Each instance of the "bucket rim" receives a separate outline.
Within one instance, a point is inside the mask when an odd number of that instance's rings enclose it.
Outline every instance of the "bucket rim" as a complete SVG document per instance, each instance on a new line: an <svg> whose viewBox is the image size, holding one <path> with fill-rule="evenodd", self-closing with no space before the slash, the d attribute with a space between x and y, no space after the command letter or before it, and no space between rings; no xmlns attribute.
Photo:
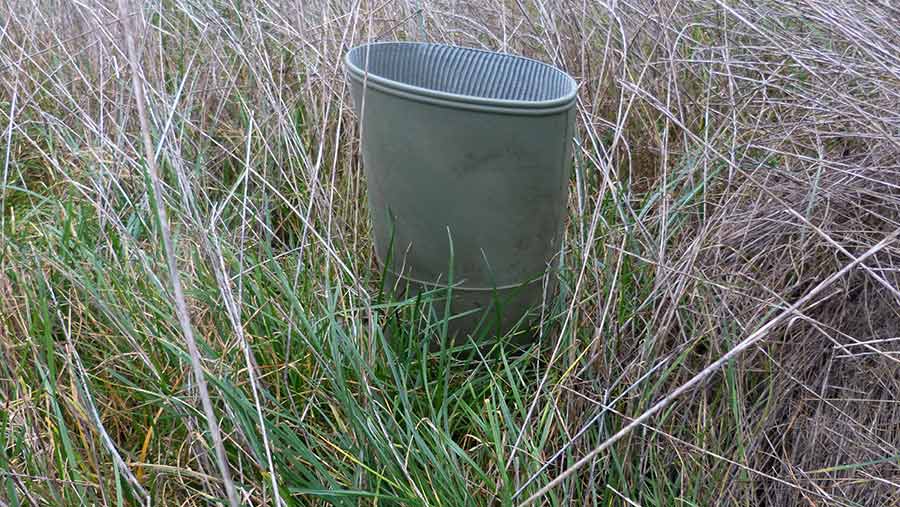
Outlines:
<svg viewBox="0 0 900 507"><path fill-rule="evenodd" d="M577 82L566 72L553 65L523 56L457 45L407 41L384 41L365 43L352 48L344 55L344 65L351 78L379 90L419 101L432 102L446 106L459 106L465 108L485 109L489 111L538 110L533 112L547 112L567 109L574 104L578 86ZM545 67L562 76L570 85L567 93L559 97L547 100L521 100L499 99L441 91L409 84L366 71L351 61L351 56L358 52L375 47L393 45L443 47L458 50L495 55L510 59L522 60Z"/></svg>

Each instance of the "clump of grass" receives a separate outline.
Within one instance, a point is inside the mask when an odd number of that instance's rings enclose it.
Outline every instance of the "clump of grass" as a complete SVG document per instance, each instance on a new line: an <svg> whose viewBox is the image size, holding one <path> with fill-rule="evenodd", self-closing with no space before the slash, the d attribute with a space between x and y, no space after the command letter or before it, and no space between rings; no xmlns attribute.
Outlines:
<svg viewBox="0 0 900 507"><path fill-rule="evenodd" d="M58 8L10 0L0 28L0 505L199 505L572 505L893 505L900 501L900 465L897 285L900 152L900 66L895 7L879 2L648 2L590 3L420 2L377 4L324 1L291 5L172 1L126 6L124 15L101 1ZM356 127L340 64L346 49L367 39L416 39L421 21L427 40L516 52L560 65L579 80L578 135L559 291L544 305L540 341L522 352L499 340L493 347L431 348L446 320L440 293L403 301L385 297L371 247Z"/></svg>

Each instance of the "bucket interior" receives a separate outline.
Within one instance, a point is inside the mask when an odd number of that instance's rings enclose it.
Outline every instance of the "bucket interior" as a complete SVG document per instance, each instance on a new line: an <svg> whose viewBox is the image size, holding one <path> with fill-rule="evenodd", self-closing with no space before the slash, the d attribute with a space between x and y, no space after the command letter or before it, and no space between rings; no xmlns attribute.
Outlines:
<svg viewBox="0 0 900 507"><path fill-rule="evenodd" d="M568 75L552 66L530 59L516 56L448 45L419 43L375 43L354 48L346 57L352 71L359 73L368 71L369 79L375 79L388 85L392 83L416 87L429 91L455 95L475 99L540 103L557 101L574 96L575 83Z"/></svg>

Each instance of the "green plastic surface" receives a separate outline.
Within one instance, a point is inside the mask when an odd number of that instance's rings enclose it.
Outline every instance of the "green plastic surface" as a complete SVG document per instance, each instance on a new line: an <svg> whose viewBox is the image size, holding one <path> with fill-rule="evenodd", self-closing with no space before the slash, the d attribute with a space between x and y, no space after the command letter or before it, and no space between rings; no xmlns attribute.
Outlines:
<svg viewBox="0 0 900 507"><path fill-rule="evenodd" d="M416 43L377 43L352 49L345 59L356 112L360 121L362 150L377 257L389 274L389 283L410 294L449 284L452 240L453 313L478 310L469 316L452 321L451 329L457 336L472 332L483 316L489 333L504 333L554 291L553 276L545 277L560 248L566 208L574 122L575 80L549 65L525 58L458 47ZM478 84L477 79L495 81Z"/></svg>

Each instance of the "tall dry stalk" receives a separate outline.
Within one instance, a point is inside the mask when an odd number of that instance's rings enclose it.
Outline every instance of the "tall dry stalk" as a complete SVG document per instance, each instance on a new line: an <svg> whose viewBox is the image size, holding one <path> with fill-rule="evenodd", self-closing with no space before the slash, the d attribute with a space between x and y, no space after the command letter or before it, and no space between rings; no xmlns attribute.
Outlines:
<svg viewBox="0 0 900 507"><path fill-rule="evenodd" d="M144 93L144 76L136 48L133 34L139 32L134 28L132 12L128 9L128 0L118 0L119 15L122 22L132 79L132 83L144 149L144 160L151 184L153 203L155 207L161 240L164 246L170 284L172 289L177 319L189 352L194 379L196 383L216 457L221 478L231 507L238 507L241 503L235 488L220 431L217 416L211 401L200 354L194 334L180 279L175 248L171 235L152 137L146 111L146 99Z"/></svg>

